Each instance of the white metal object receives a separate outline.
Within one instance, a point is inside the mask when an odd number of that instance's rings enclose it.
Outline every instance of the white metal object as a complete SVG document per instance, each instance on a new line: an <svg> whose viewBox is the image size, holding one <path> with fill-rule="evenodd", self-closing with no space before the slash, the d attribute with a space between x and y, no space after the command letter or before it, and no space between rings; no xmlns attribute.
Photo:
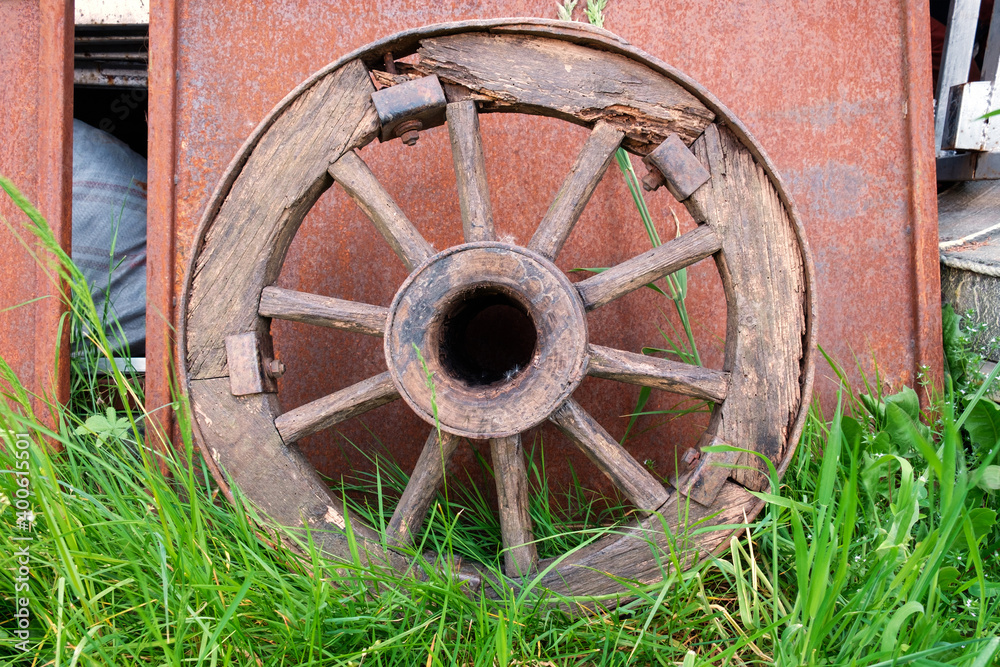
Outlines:
<svg viewBox="0 0 1000 667"><path fill-rule="evenodd" d="M969 66L972 59L980 5L980 0L952 0L949 15L944 47L938 77L937 99L935 109L935 147L940 155L949 102L949 94L953 87L967 82Z"/></svg>
<svg viewBox="0 0 1000 667"><path fill-rule="evenodd" d="M985 114L1000 107L1000 87L993 81L976 81L954 86L950 92L949 103L940 146L942 150L1000 151L1000 116L991 118L982 118Z"/></svg>
<svg viewBox="0 0 1000 667"><path fill-rule="evenodd" d="M75 24L80 25L98 25L149 24L149 0L75 0Z"/></svg>
<svg viewBox="0 0 1000 667"><path fill-rule="evenodd" d="M990 31L988 37L983 60L983 66L981 74L981 80L987 81L991 81L995 80L1000 62L1000 26L1000 4L994 4L993 12L991 16Z"/></svg>

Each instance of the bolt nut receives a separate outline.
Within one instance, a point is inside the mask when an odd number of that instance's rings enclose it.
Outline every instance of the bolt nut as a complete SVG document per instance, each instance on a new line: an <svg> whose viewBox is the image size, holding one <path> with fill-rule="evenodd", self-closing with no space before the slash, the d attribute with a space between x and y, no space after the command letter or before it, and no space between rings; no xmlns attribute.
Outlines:
<svg viewBox="0 0 1000 667"><path fill-rule="evenodd" d="M417 141L419 137L419 132L422 128L422 123L418 120L408 120L399 124L396 128L396 136L400 138L405 145L410 146L414 145Z"/></svg>
<svg viewBox="0 0 1000 667"><path fill-rule="evenodd" d="M654 191L665 184L665 180L662 174L658 170L650 169L647 174L643 177L642 181L644 190L649 191Z"/></svg>
<svg viewBox="0 0 1000 667"><path fill-rule="evenodd" d="M682 456L682 460L685 464L690 465L694 462L700 458L700 451L695 448L688 448Z"/></svg>
<svg viewBox="0 0 1000 667"><path fill-rule="evenodd" d="M265 369L268 375L273 378L277 378L281 376L285 373L286 369L285 365L280 361L276 359L273 359L266 362Z"/></svg>

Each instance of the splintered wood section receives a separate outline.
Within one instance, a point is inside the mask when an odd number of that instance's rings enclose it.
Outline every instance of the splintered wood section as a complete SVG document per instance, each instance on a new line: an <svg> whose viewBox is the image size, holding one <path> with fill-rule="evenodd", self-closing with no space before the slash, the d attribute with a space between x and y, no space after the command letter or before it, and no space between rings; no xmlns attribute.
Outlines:
<svg viewBox="0 0 1000 667"><path fill-rule="evenodd" d="M623 55L603 52L567 41L537 37L471 32L421 40L415 70L423 74L436 74L443 83L457 84L472 90L483 111L514 111L561 117L573 122L590 124L603 120L625 132L624 147L644 155L672 133L677 133L689 146L715 117L697 98L674 81Z"/></svg>
<svg viewBox="0 0 1000 667"><path fill-rule="evenodd" d="M589 348L590 356L588 375L654 388L721 403L726 398L729 381L729 373L664 359L591 344Z"/></svg>
<svg viewBox="0 0 1000 667"><path fill-rule="evenodd" d="M605 122L600 122L594 128L583 147L570 173L565 180L527 247L550 259L554 259L562 248L609 165L624 136L622 131Z"/></svg>
<svg viewBox="0 0 1000 667"><path fill-rule="evenodd" d="M443 431L439 432L433 428L422 450L408 483L386 528L388 543L399 546L407 546L412 544L414 534L420 530L430 507L444 479L445 468L458 446L461 438Z"/></svg>
<svg viewBox="0 0 1000 667"><path fill-rule="evenodd" d="M434 253L433 249L408 219L398 205L380 184L365 162L354 151L349 151L329 167L329 173L371 220L393 250L403 262L407 269L411 271Z"/></svg>
<svg viewBox="0 0 1000 667"><path fill-rule="evenodd" d="M311 402L282 414L274 420L274 424L285 443L290 443L373 409L398 399L399 395L388 372L386 372L352 385L344 389Z"/></svg>
<svg viewBox="0 0 1000 667"><path fill-rule="evenodd" d="M274 427L271 415L279 410L276 395L269 394L235 397L228 392L228 378L193 380L189 385L193 411L198 420L202 450L223 473L217 478L226 490L226 479L237 481L242 498L249 500L266 520L271 520L306 539L304 528L311 528L311 537L325 554L342 559L351 559L351 552L344 532L348 519L355 535L360 541L359 552L369 564L389 564L396 568L407 567L406 558L381 550L379 535L360 520L345 512L344 500L334 496L309 463L296 448L287 448Z"/></svg>
<svg viewBox="0 0 1000 667"><path fill-rule="evenodd" d="M383 336L388 315L387 308L271 286L262 289L258 312L261 317L273 318L338 329L375 336Z"/></svg>
<svg viewBox="0 0 1000 667"><path fill-rule="evenodd" d="M549 419L584 451L588 457L625 495L640 511L655 511L669 499L669 494L656 478L607 433L601 425L574 400L570 397Z"/></svg>
<svg viewBox="0 0 1000 667"><path fill-rule="evenodd" d="M722 240L722 253L716 258L729 306L728 311L724 368L733 370L727 399L722 406L717 437L733 445L758 451L777 465L785 455L791 427L800 409L803 343L806 328L804 307L806 282L801 252L791 219L772 182L748 150L729 129L711 125L692 149L713 177L685 202L695 219L706 220ZM767 485L765 464L756 456L743 454L737 463L752 468L732 470L728 475L750 489L763 490Z"/></svg>
<svg viewBox="0 0 1000 667"><path fill-rule="evenodd" d="M197 248L186 312L186 372L190 379L227 376L224 338L229 335L255 331L267 336L267 323L256 314L260 290L247 287L274 284L289 244L308 210L331 183L326 167L346 150L370 141L378 130L377 116L370 98L374 88L364 64L355 59L320 79L285 108L251 151L206 233L203 247Z"/></svg>
<svg viewBox="0 0 1000 667"><path fill-rule="evenodd" d="M710 226L701 225L693 230L585 280L575 284L588 310L592 310L656 280L716 253L722 246L722 239Z"/></svg>
<svg viewBox="0 0 1000 667"><path fill-rule="evenodd" d="M502 438L490 439L491 455L498 496L498 503L505 562L505 573L511 577L521 577L536 570L538 559L529 512L528 477L524 458L520 434Z"/></svg>
<svg viewBox="0 0 1000 667"><path fill-rule="evenodd" d="M447 121L457 182L458 195L465 242L492 241L496 239L476 102L470 100L448 103L446 111Z"/></svg>
<svg viewBox="0 0 1000 667"><path fill-rule="evenodd" d="M720 491L714 505L710 508L689 502L686 496L675 494L653 515L607 538L564 557L557 557L559 564L547 573L539 583L543 587L559 593L583 596L622 593L628 596L629 590L616 580L634 581L645 584L661 581L664 575L663 565L676 556L682 567L691 566L718 549L732 534L731 526L744 523L744 515L753 516L761 505L746 489L728 481ZM543 570L553 562L549 559L539 562L539 569ZM687 526L697 526L696 534L689 533ZM713 526L720 526L715 530L708 530Z"/></svg>

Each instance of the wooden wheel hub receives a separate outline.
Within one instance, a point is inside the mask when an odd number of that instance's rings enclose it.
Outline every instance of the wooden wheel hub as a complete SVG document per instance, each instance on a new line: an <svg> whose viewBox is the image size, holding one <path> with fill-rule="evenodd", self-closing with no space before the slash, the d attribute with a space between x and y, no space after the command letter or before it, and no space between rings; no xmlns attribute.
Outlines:
<svg viewBox="0 0 1000 667"><path fill-rule="evenodd" d="M585 374L587 362L587 327L582 301L570 282L549 260L529 250L504 243L488 242L459 245L434 257L408 277L390 305L384 348L390 374L402 398L425 420L435 425L435 410L442 429L456 435L479 439L512 436L542 422L571 395Z"/></svg>
<svg viewBox="0 0 1000 667"><path fill-rule="evenodd" d="M766 458L782 473L787 467L802 429L812 388L815 331L812 265L800 222L770 162L733 113L687 77L603 30L558 21L511 19L433 26L388 37L327 66L291 93L258 128L232 163L208 206L193 250L181 306L179 350L199 442L222 488L233 481L260 515L292 531L310 528L308 539L330 556L354 561L360 557L412 573L415 540L444 480L446 465L464 437L489 439L507 578L538 572L540 586L583 596L625 591L622 580L657 581L681 544L683 563L726 546L734 526L754 517L764 504L752 492L768 489ZM383 535L343 511L345 504L294 445L299 440L401 398L431 425L424 446ZM704 260L714 261L725 298L725 351L718 369L591 343L585 314ZM559 119L590 129L572 167L525 247L498 242L479 121L481 113L526 113ZM528 506L530 486L520 434L546 419L561 430L634 507L633 521L571 553L540 561ZM280 270L301 222L325 190L336 184L357 204L409 273L389 306L294 290ZM554 263L620 147L650 167L644 184L685 207L693 220L680 235L573 284ZM682 474L664 482L613 436L572 396L585 375L690 397L711 407L711 417ZM438 254L367 165L361 152L375 139L407 144L444 123L448 126L464 243ZM382 338L387 370L300 405L279 403L271 329L274 318ZM623 221L604 223L613 235L626 233ZM352 278L352 267L336 266L338 273ZM298 371L291 362L282 384Z"/></svg>

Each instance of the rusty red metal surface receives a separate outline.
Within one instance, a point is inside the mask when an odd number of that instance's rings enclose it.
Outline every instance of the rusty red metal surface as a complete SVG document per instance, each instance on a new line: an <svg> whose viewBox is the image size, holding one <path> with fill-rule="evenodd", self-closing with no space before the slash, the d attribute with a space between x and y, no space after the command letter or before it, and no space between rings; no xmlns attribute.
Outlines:
<svg viewBox="0 0 1000 667"><path fill-rule="evenodd" d="M152 1L150 5L148 181L147 236L147 332L146 355L147 365L145 391L146 410L152 415L152 425L162 436L156 443L169 439L172 434L171 406L173 395L173 329L175 301L175 206L177 149L176 145L177 123L176 107L177 83L177 9L173 0Z"/></svg>
<svg viewBox="0 0 1000 667"><path fill-rule="evenodd" d="M933 113L927 92L932 84L930 39L926 38L930 12L926 4L915 2L903 4L905 45L904 64L907 103L904 114L907 125L907 142L912 190L908 201L913 236L912 253L914 290L911 295L916 339L914 354L918 374L925 371L932 386L943 387L943 345L942 340L939 243L935 160L933 150L928 144L933 133ZM916 100L911 107L909 100Z"/></svg>
<svg viewBox="0 0 1000 667"><path fill-rule="evenodd" d="M0 148L0 173L13 181L44 215L63 249L69 250L71 229L70 210L72 167L72 3L59 0L36 2L8 1L0 4L0 25L5 26L0 42L0 123L8 130ZM27 387L41 396L64 401L69 397L68 328L59 334L60 319L65 309L56 295L58 291L49 266L38 265L14 234L0 233L0 287L0 353ZM4 194L0 199L0 214L15 228L25 233L24 216ZM40 400L33 406L36 413L49 422L46 408ZM61 342L62 363L56 363L56 350ZM34 246L36 241L28 235L24 239ZM25 305L16 306L44 296L49 296Z"/></svg>
<svg viewBox="0 0 1000 667"><path fill-rule="evenodd" d="M682 1L665 6L644 0L611 0L606 27L693 77L739 116L772 158L803 218L816 263L820 345L843 365L872 374L874 358L887 384L913 383L922 364L940 379L941 361L927 8L915 2L874 3L845 14L834 6L784 1L768 4ZM151 34L148 405L156 408L169 401L168 335L194 233L215 184L254 126L300 81L336 57L395 31L435 22L506 16L552 16L551 2L498 2L480 10L458 2L434 6L388 6L376 14L363 2L231 5L217 0L154 0ZM303 224L279 281L280 286L386 305L406 274L359 210L336 187L325 194ZM481 121L497 230L519 242L526 242L573 161L586 131L552 119L487 115ZM423 131L416 146L372 145L362 153L376 175L438 249L460 242L460 221L446 130ZM276 351L289 369L280 382L282 402L290 408L386 369L379 341L282 322L274 325ZM371 468L351 444L370 454L382 443L405 469L413 465L427 427L397 402L335 432L311 437L301 445L323 472L335 478L357 468ZM562 269L609 265L649 248L621 175L612 167L559 259ZM669 303L651 292L635 294L589 316L598 343L636 351L647 345L662 347ZM705 364L719 367L724 333L721 288L714 266L704 262L689 271L691 315ZM657 443L691 444L706 420L699 414L662 425L670 415L641 417L631 451L663 475L673 468L673 450ZM589 377L576 396L618 438L639 393ZM575 469L595 488L609 489L553 430L541 429L549 472L564 482ZM674 211L684 229L693 224L662 188L648 198L662 237L674 233ZM829 402L837 390L831 370L820 367L816 390ZM660 397L646 409L664 411L674 406L670 397Z"/></svg>

